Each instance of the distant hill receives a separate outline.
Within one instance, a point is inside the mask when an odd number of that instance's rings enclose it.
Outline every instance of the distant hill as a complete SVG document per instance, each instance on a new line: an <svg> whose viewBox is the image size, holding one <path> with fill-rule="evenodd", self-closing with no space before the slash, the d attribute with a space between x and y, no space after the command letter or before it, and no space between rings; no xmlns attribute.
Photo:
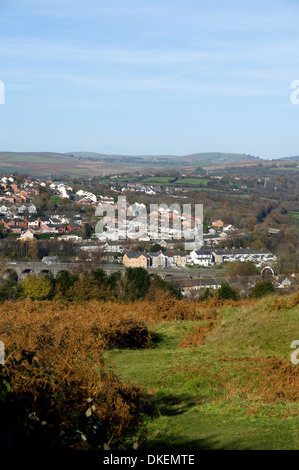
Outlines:
<svg viewBox="0 0 299 470"><path fill-rule="evenodd" d="M213 152L209 153L196 153L184 156L168 155L140 155L136 156L124 155L112 155L82 151L80 152L57 153L49 152L0 152L0 172L5 173L23 173L38 176L71 175L69 176L84 175L97 175L101 176L116 173L123 173L131 171L154 170L189 169L200 167L209 167L226 166L232 164L243 165L263 162L263 160L249 155L242 154Z"/></svg>
<svg viewBox="0 0 299 470"><path fill-rule="evenodd" d="M258 158L250 155L230 153L220 153L216 152L202 153L196 153L184 156L170 155L141 155L137 156L121 155L111 155L92 152L70 152L65 154L71 157L82 160L101 161L125 161L134 162L138 161L143 162L149 161L150 162L172 161L177 164L179 159L184 158L185 161L192 162L203 162L208 164L217 163L228 163L243 160L255 159Z"/></svg>
<svg viewBox="0 0 299 470"><path fill-rule="evenodd" d="M274 161L298 161L299 161L299 156L289 156L291 157L286 157L280 158Z"/></svg>

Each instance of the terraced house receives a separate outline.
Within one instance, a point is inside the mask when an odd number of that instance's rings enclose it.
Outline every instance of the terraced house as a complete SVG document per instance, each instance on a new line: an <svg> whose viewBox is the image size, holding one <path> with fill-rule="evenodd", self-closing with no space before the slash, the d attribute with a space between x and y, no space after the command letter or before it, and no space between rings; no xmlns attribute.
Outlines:
<svg viewBox="0 0 299 470"><path fill-rule="evenodd" d="M124 254L123 258L123 262L124 266L133 268L140 267L146 268L151 265L151 260L150 256L146 253L133 252L129 252Z"/></svg>

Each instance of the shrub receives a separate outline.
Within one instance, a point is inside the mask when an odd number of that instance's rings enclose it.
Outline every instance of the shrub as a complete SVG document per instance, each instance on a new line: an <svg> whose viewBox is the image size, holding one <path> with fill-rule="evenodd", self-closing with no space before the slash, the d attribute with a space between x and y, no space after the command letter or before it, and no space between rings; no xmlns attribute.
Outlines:
<svg viewBox="0 0 299 470"><path fill-rule="evenodd" d="M84 308L73 304L68 305L53 301L33 302L25 299L20 310L16 303L9 302L0 306L0 323L1 339L5 344L7 361L0 369L0 448L26 449L98 449L109 443L110 448L125 448L133 442L143 440L143 408L145 398L138 388L123 384L113 373L106 371L102 355L104 346L122 343L122 333L126 339L125 347L131 344L146 344L149 340L149 334L146 328L136 321L127 322L119 320L114 327L115 311L111 306L105 311L106 303L102 303L102 311L96 302L91 303ZM14 314L18 308L17 318Z"/></svg>
<svg viewBox="0 0 299 470"><path fill-rule="evenodd" d="M255 265L252 261L247 261L243 262L238 261L230 263L229 264L227 268L227 272L230 277L241 276L248 276L257 275L259 272Z"/></svg>
<svg viewBox="0 0 299 470"><path fill-rule="evenodd" d="M0 281L0 301L9 300L9 299L13 299L13 300L19 297L21 293L21 287L17 282L10 278L5 280Z"/></svg>
<svg viewBox="0 0 299 470"><path fill-rule="evenodd" d="M73 358L68 365L64 364L61 356L47 347L47 363L39 350L27 351L21 350L21 358L11 360L0 373L0 449L46 450L75 449L98 449L109 443L111 447L118 448L125 443L127 438L137 433L142 427L142 419L143 397L138 388L125 385L112 374L102 372L100 382L88 357L78 361Z"/></svg>
<svg viewBox="0 0 299 470"><path fill-rule="evenodd" d="M227 299L236 300L237 298L237 296L235 291L227 282L222 284L218 291L218 298L221 299Z"/></svg>
<svg viewBox="0 0 299 470"><path fill-rule="evenodd" d="M51 296L52 290L52 285L49 279L42 276L41 277L37 277L33 275L28 275L25 279L21 284L23 292L25 297L29 298L32 300L43 300L47 299Z"/></svg>
<svg viewBox="0 0 299 470"><path fill-rule="evenodd" d="M143 322L128 318L120 318L119 320L115 319L111 321L103 323L99 328L98 332L100 339L100 343L103 348L108 349L118 348L119 349L130 349L150 347L151 343L151 336L149 330Z"/></svg>
<svg viewBox="0 0 299 470"><path fill-rule="evenodd" d="M211 295L210 293L210 289L208 288L206 288L204 293L199 299L199 301L204 301L208 299L209 299L210 295Z"/></svg>
<svg viewBox="0 0 299 470"><path fill-rule="evenodd" d="M165 294L166 293L171 294L174 298L178 299L182 299L182 295L180 289L175 287L175 285L166 281L162 278L159 275L155 274L151 281L151 283L146 296L146 299L150 301L154 301L154 302L162 298Z"/></svg>
<svg viewBox="0 0 299 470"><path fill-rule="evenodd" d="M150 285L150 276L146 269L140 267L138 268L127 268L126 270L125 277L129 282L132 287L130 293L129 300L133 300L145 297Z"/></svg>
<svg viewBox="0 0 299 470"><path fill-rule="evenodd" d="M275 292L275 290L273 284L270 280L266 280L268 281L263 281L255 284L255 286L251 289L250 293L250 297L255 298L261 298L269 294L271 294Z"/></svg>

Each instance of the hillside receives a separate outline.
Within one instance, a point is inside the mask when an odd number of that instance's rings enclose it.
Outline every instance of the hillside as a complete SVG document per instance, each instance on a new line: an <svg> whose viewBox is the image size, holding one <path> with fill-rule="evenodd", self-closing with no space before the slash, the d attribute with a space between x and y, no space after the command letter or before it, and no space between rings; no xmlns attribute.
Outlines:
<svg viewBox="0 0 299 470"><path fill-rule="evenodd" d="M97 175L101 176L116 173L134 172L146 169L151 170L189 169L193 168L223 165L249 165L263 162L263 160L251 156L239 154L217 153L197 153L185 156L155 155L157 156L145 155L137 156L115 155L109 155L90 152L73 152L64 154L60 153L42 152L0 152L0 172L7 173L24 173L37 176L60 175L68 175L72 176L85 175Z"/></svg>
<svg viewBox="0 0 299 470"><path fill-rule="evenodd" d="M299 365L292 364L290 360L292 342L299 337L299 314L298 293L286 300L286 298L271 298L253 303L245 301L243 305L203 305L199 307L198 321L178 320L160 321L149 323L149 328L154 329L161 339L154 349L144 350L111 351L105 355L116 374L127 383L140 387L152 396L159 409L158 417L148 421L148 451L159 448L174 451L186 451L207 449L220 450L242 450L299 449L298 427Z"/></svg>
<svg viewBox="0 0 299 470"><path fill-rule="evenodd" d="M291 157L287 157L279 158L278 161L299 161L299 156L289 156Z"/></svg>
<svg viewBox="0 0 299 470"><path fill-rule="evenodd" d="M174 155L141 155L137 156L121 155L110 155L91 152L74 152L72 153L66 153L71 157L82 160L113 162L123 162L135 164L137 163L144 164L167 164L192 166L193 165L216 165L226 163L232 163L253 160L261 160L257 157L254 157L250 155L230 153L213 152L203 153L196 153L182 156ZM183 163L179 160L183 159Z"/></svg>
<svg viewBox="0 0 299 470"><path fill-rule="evenodd" d="M269 297L261 300L221 301L215 298L204 302L195 302L185 299L179 300L158 290L153 290L146 299L123 303L101 300L75 300L66 302L63 294L56 300L35 300L5 301L0 306L0 323L1 339L5 345L5 364L0 367L0 449L32 450L103 449L108 442L111 449L129 449L136 445L148 451L165 450L190 452L205 449L288 449L299 449L298 422L299 379L298 364L291 363L291 343L299 337L299 295Z"/></svg>

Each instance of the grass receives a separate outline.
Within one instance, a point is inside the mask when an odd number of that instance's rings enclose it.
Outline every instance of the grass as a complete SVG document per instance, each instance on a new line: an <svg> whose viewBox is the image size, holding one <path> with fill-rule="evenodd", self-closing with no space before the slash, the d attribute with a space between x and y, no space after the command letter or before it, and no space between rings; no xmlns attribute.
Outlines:
<svg viewBox="0 0 299 470"><path fill-rule="evenodd" d="M177 181L177 183L181 184L200 185L204 185L206 186L210 181L209 179L201 178L184 178Z"/></svg>
<svg viewBox="0 0 299 470"><path fill-rule="evenodd" d="M280 358L289 367L299 367L290 363L290 345L293 340L298 339L299 329L299 306L288 310L277 310L265 299L250 307L244 308L222 308L217 326L209 335L206 344L197 347L183 348L181 342L184 337L192 332L192 328L201 323L188 321L166 322L148 325L158 333L161 339L152 350L118 350L109 352L106 357L118 376L126 382L139 386L151 395L159 410L157 417L147 421L148 437L147 449L166 448L175 450L226 449L299 449L298 422L298 404L292 398L292 389L288 399L274 393L277 385L275 381L278 373L274 370L272 384L267 382L272 373L270 365L274 357ZM290 387L286 379L282 387Z"/></svg>
<svg viewBox="0 0 299 470"><path fill-rule="evenodd" d="M155 183L157 184L170 183L172 182L174 178L172 177L148 177L141 182L144 183L151 183L149 184Z"/></svg>
<svg viewBox="0 0 299 470"><path fill-rule="evenodd" d="M51 200L55 202L59 203L61 199L59 196L51 196L50 199Z"/></svg>
<svg viewBox="0 0 299 470"><path fill-rule="evenodd" d="M187 185L196 185L196 186L200 185L207 186L210 180L209 179L201 178L184 178L176 179L175 182L173 177L148 177L142 181L142 183L146 183L154 185L166 184L169 186L181 187L185 187Z"/></svg>
<svg viewBox="0 0 299 470"><path fill-rule="evenodd" d="M291 212L291 214L294 218L299 219L299 212Z"/></svg>
<svg viewBox="0 0 299 470"><path fill-rule="evenodd" d="M299 166L295 166L287 167L279 166L272 169L276 170L280 170L289 171L299 170Z"/></svg>

